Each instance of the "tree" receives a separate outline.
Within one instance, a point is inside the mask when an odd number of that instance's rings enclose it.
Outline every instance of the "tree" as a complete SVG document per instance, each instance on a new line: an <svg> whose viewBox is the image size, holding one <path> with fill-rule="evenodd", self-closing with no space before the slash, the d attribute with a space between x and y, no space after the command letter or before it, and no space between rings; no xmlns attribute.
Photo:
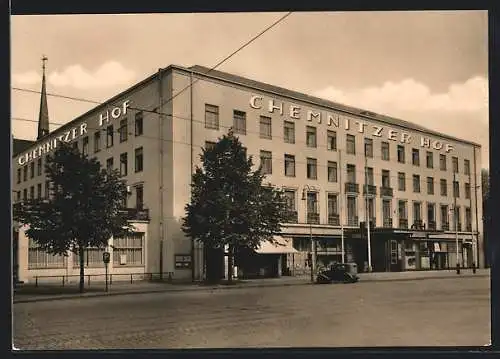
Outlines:
<svg viewBox="0 0 500 359"><path fill-rule="evenodd" d="M67 144L60 143L53 155L48 155L45 166L46 178L51 184L51 195L44 199L32 200L23 204L20 210L14 212L14 219L19 222L28 226L26 235L50 254L67 256L70 251L79 256L80 270L80 292L84 292L84 255L86 248L93 247L101 248L106 247L111 236L121 236L130 233L134 228L128 223L125 213L121 211L123 202L127 195L125 183L121 180L117 171L109 171L102 169L100 163L95 159L80 154L78 150Z"/></svg>
<svg viewBox="0 0 500 359"><path fill-rule="evenodd" d="M270 185L263 185L264 177L260 167L252 172L253 161L251 156L247 157L246 150L231 130L219 140L213 147L204 149L200 156L202 163L201 167L197 167L192 177L192 185L191 202L185 206L186 215L183 219L182 231L193 240L201 242L207 248L213 248L220 249L228 247L228 278L230 283L232 278L234 254L236 249L242 247L254 250L258 248L262 241L276 242L272 237L281 232L281 224L288 219L288 209L284 200L283 191L277 189Z"/></svg>

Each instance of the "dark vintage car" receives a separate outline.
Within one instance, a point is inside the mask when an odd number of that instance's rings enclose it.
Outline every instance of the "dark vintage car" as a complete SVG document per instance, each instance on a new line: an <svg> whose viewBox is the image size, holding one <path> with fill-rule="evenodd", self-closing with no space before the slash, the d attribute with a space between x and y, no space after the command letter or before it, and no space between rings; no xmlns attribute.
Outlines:
<svg viewBox="0 0 500 359"><path fill-rule="evenodd" d="M357 265L354 263L338 263L331 265L329 269L320 272L317 276L316 282L319 284L336 283L342 282L343 283L354 283L358 281L359 277L357 273Z"/></svg>

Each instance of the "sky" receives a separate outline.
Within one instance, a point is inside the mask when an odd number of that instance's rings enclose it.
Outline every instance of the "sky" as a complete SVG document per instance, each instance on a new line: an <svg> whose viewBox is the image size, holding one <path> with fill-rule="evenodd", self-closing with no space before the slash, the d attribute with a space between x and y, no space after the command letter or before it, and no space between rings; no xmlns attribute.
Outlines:
<svg viewBox="0 0 500 359"><path fill-rule="evenodd" d="M216 69L413 122L425 127L482 145L482 168L489 168L488 103L488 32L486 11L395 12L295 12ZM264 13L160 14L11 16L11 87L39 91L41 82L41 56L47 56L47 92L94 101L103 102L162 68L172 64L184 66L200 65L212 67L286 13ZM12 132L15 138L35 140L40 99L39 94L12 89ZM92 103L48 96L49 116L52 130L94 107Z"/></svg>

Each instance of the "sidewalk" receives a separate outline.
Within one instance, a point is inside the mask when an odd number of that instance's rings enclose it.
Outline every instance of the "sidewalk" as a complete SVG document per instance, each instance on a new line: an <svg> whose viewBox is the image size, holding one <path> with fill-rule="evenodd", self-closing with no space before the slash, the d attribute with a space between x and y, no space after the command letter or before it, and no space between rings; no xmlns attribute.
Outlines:
<svg viewBox="0 0 500 359"><path fill-rule="evenodd" d="M57 285L45 285L37 287L31 284L25 284L15 289L13 303L20 303L92 297L132 294L138 294L168 292L181 292L203 290L207 291L256 287L273 287L297 285L311 285L310 276L299 276L295 277L287 277L238 281L231 285L206 285L197 283L179 284L173 284L165 282L152 282L142 281L134 283L122 282L114 282L106 293L104 283L96 283L89 287L86 286L86 292L82 294L77 292L77 283L64 287ZM360 273L359 285L366 282L389 281L401 281L431 279L488 277L490 273L490 269L478 269L474 275L471 269L462 269L459 276L455 270L437 271L399 272L369 273Z"/></svg>

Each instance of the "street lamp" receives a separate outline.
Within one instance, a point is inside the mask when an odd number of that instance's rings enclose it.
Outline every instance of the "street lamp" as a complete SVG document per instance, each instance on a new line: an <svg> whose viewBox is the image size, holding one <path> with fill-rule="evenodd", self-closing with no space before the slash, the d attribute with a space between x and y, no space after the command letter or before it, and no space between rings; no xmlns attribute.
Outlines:
<svg viewBox="0 0 500 359"><path fill-rule="evenodd" d="M311 255L310 254L311 261L310 265L311 269L311 282L314 283L314 275L316 268L316 254L315 241L313 240L312 233L312 222L313 221L309 220L310 239L311 245L310 251ZM312 190L314 190L314 188L307 185L305 185L303 189L302 198L303 201L306 201L306 222L308 219L309 215L306 191L308 192Z"/></svg>
<svg viewBox="0 0 500 359"><path fill-rule="evenodd" d="M456 210L456 205L451 207L449 213L453 214L453 218L455 230L456 258L456 270L457 274L460 274L460 264L459 249L458 230L458 220Z"/></svg>

